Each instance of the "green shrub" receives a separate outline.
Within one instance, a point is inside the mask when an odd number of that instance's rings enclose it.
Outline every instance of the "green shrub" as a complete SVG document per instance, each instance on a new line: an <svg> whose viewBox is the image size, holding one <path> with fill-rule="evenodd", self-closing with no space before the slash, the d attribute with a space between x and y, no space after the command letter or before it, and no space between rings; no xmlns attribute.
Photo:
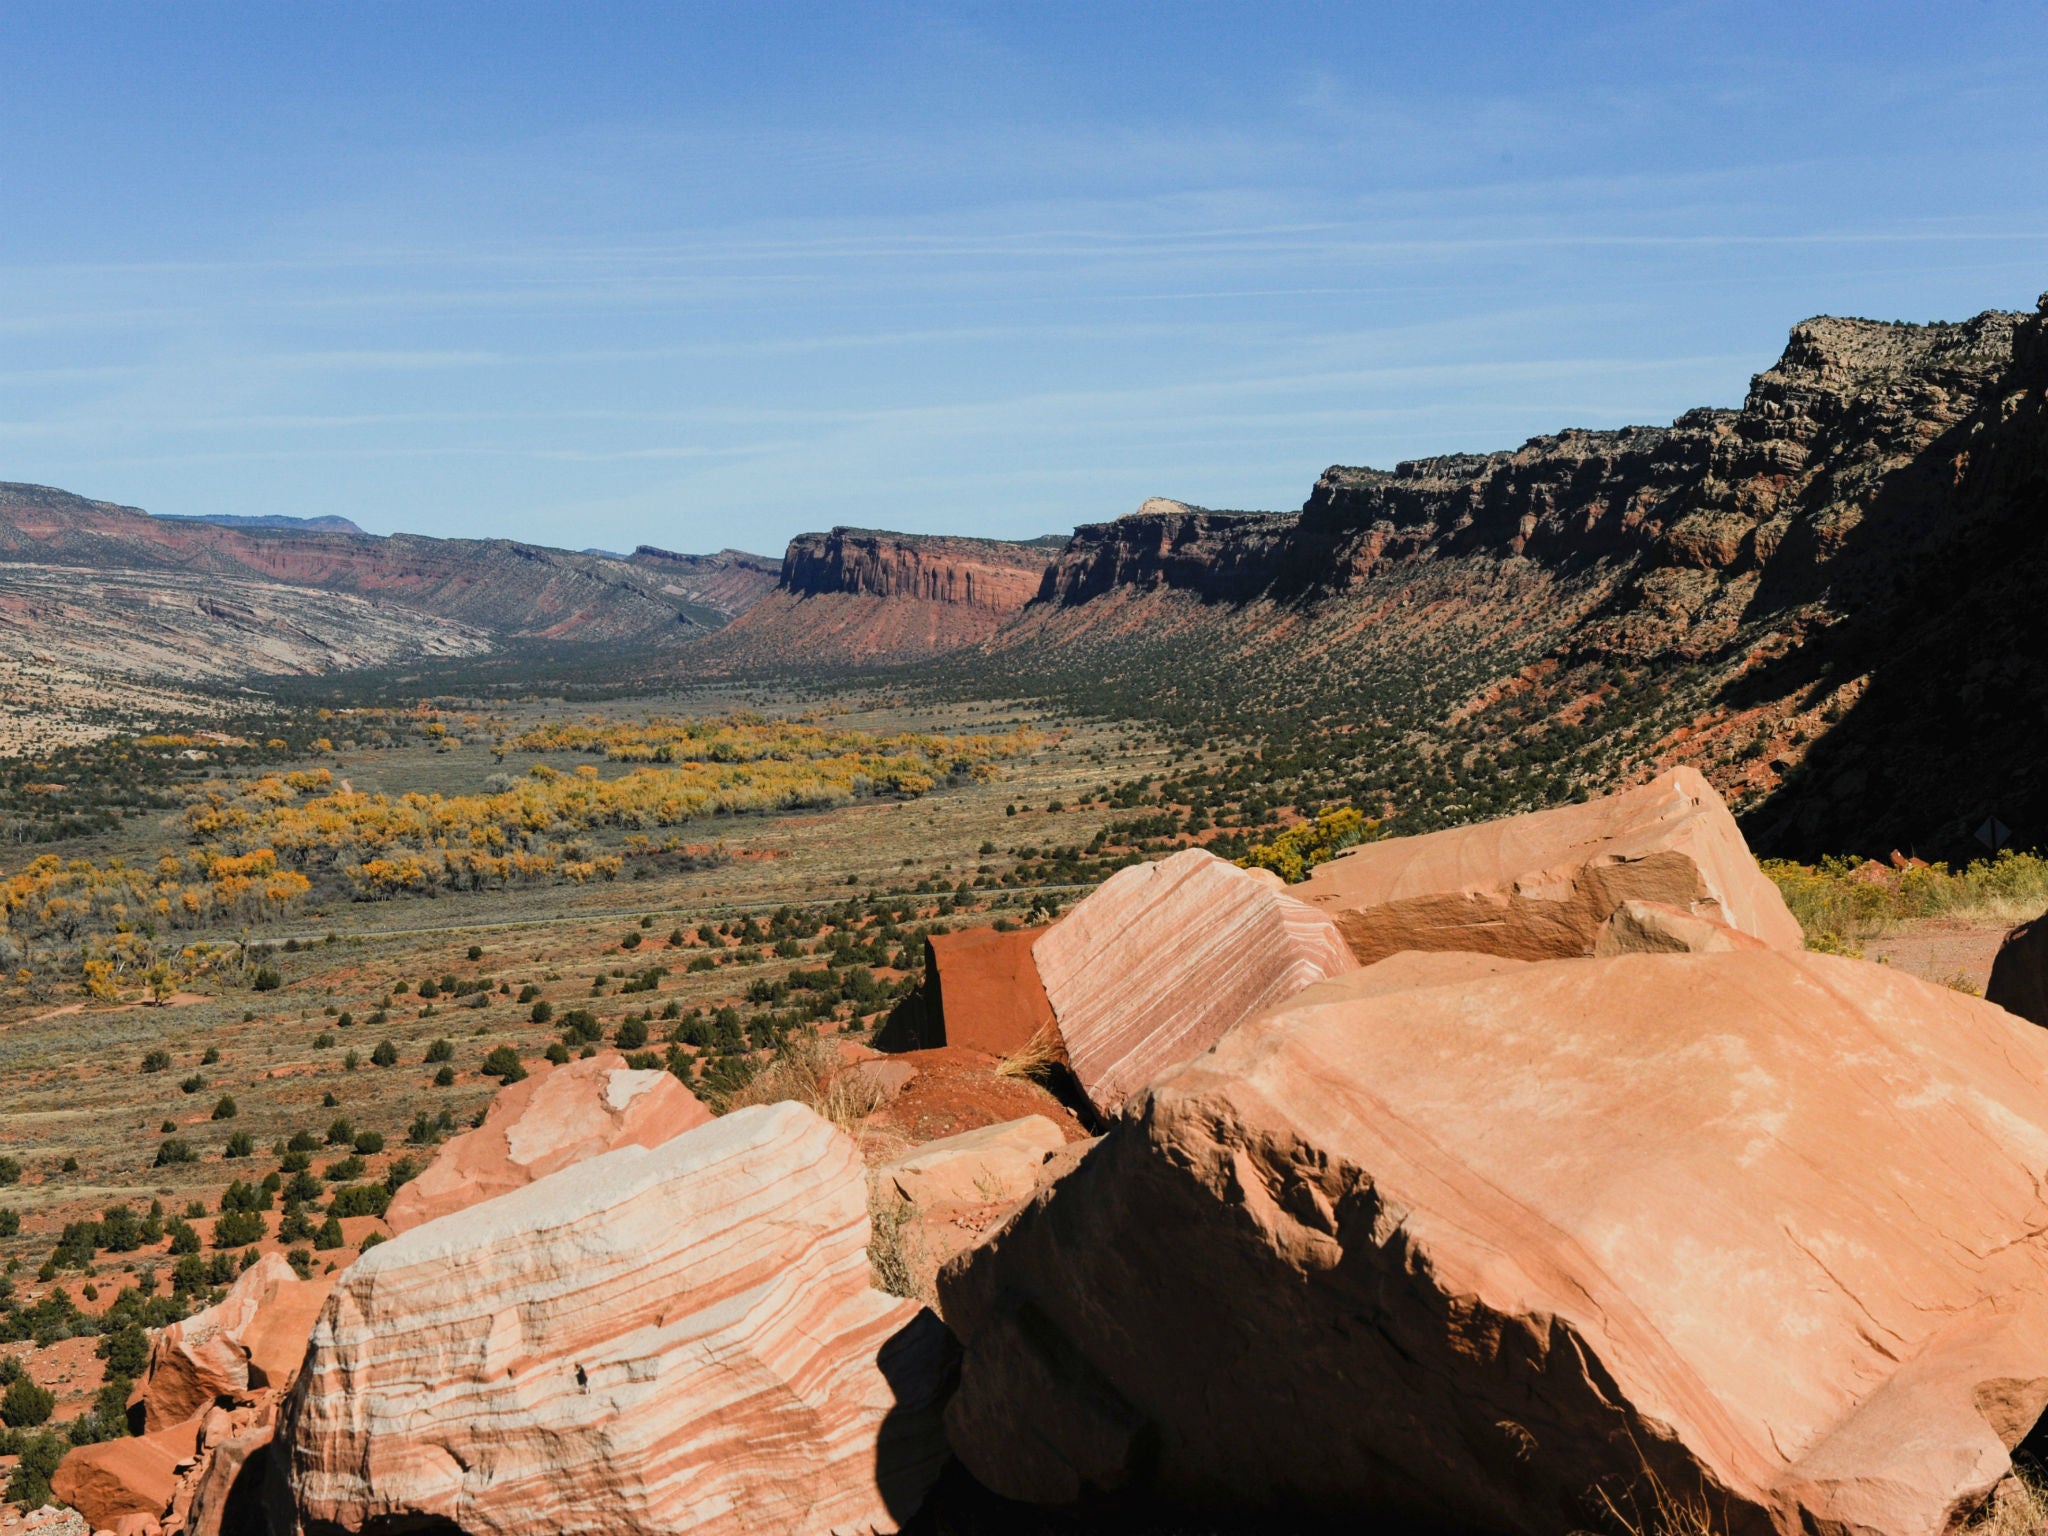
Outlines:
<svg viewBox="0 0 2048 1536"><path fill-rule="evenodd" d="M222 1212L239 1211L262 1211L270 1209L272 1193L281 1182L276 1175L269 1175L259 1184L236 1179L229 1184L220 1198L219 1208Z"/></svg>
<svg viewBox="0 0 2048 1536"><path fill-rule="evenodd" d="M425 1063L430 1064L452 1061L454 1049L452 1042L445 1038L438 1038L431 1042L424 1056Z"/></svg>
<svg viewBox="0 0 2048 1536"><path fill-rule="evenodd" d="M545 1052L545 1059L555 1065L563 1065L568 1063L571 1059L569 1051L563 1043L557 1041L550 1043Z"/></svg>
<svg viewBox="0 0 2048 1536"><path fill-rule="evenodd" d="M10 1156L0 1156L0 1185L12 1185L18 1183L22 1174L22 1167L18 1160Z"/></svg>
<svg viewBox="0 0 2048 1536"><path fill-rule="evenodd" d="M266 963L259 966L254 973L251 980L252 989L260 992L276 990L282 986L283 978L275 966Z"/></svg>
<svg viewBox="0 0 2048 1536"><path fill-rule="evenodd" d="M287 1244L302 1241L311 1237L316 1229L308 1217L303 1203L295 1199L286 1199L276 1235L279 1241Z"/></svg>
<svg viewBox="0 0 2048 1536"><path fill-rule="evenodd" d="M150 1349L149 1335L142 1327L130 1324L103 1334L95 1351L105 1363L108 1377L138 1377L148 1364Z"/></svg>
<svg viewBox="0 0 2048 1536"><path fill-rule="evenodd" d="M99 1227L98 1246L109 1252L119 1253L132 1252L143 1245L142 1224L134 1210L124 1204L104 1209Z"/></svg>
<svg viewBox="0 0 2048 1536"><path fill-rule="evenodd" d="M141 1069L144 1073L156 1073L168 1070L172 1064L172 1058L167 1049L155 1048L146 1053L142 1060Z"/></svg>
<svg viewBox="0 0 2048 1536"><path fill-rule="evenodd" d="M324 1191L321 1179L305 1169L293 1174L289 1182L281 1189L281 1198L288 1203L313 1201L319 1199Z"/></svg>
<svg viewBox="0 0 2048 1536"><path fill-rule="evenodd" d="M343 1185L334 1191L328 1207L329 1215L335 1218L358 1216L383 1216L390 1203L391 1193L380 1184Z"/></svg>
<svg viewBox="0 0 2048 1536"><path fill-rule="evenodd" d="M635 1051L645 1046L648 1036L647 1026L642 1020L629 1018L621 1022L617 1027L615 1033L615 1042L620 1049L626 1051Z"/></svg>
<svg viewBox="0 0 2048 1536"><path fill-rule="evenodd" d="M170 1239L169 1252L173 1255L188 1255L198 1253L201 1245L197 1231L184 1218L172 1217L165 1227Z"/></svg>
<svg viewBox="0 0 2048 1536"><path fill-rule="evenodd" d="M337 1216L330 1214L321 1226L313 1239L313 1245L316 1250L323 1251L341 1248L347 1244L340 1220Z"/></svg>
<svg viewBox="0 0 2048 1536"><path fill-rule="evenodd" d="M201 1075L195 1073L180 1082L180 1090L189 1095L196 1094L206 1086L205 1078Z"/></svg>
<svg viewBox="0 0 2048 1536"><path fill-rule="evenodd" d="M484 1059L481 1070L487 1075L498 1077L505 1084L523 1080L527 1075L516 1050L510 1046L501 1044L490 1051Z"/></svg>
<svg viewBox="0 0 2048 1536"><path fill-rule="evenodd" d="M17 1429L37 1426L47 1422L55 1404L55 1393L38 1385L24 1373L9 1384L4 1394L0 1394L0 1422Z"/></svg>
<svg viewBox="0 0 2048 1536"><path fill-rule="evenodd" d="M432 1081L434 1086L444 1088L454 1085L457 1077L452 1066L443 1064L437 1071Z"/></svg>
<svg viewBox="0 0 2048 1536"><path fill-rule="evenodd" d="M379 1042L372 1052L371 1060L374 1065L380 1068L387 1068L396 1064L398 1057L397 1047L392 1041L386 1039Z"/></svg>
<svg viewBox="0 0 2048 1536"><path fill-rule="evenodd" d="M53 1502L50 1480L69 1446L63 1438L51 1432L46 1431L22 1440L19 1449L19 1460L6 1485L4 1498L19 1507L32 1510Z"/></svg>
<svg viewBox="0 0 2048 1536"><path fill-rule="evenodd" d="M238 1248L259 1242L268 1235L268 1225L262 1213L251 1210L230 1210L222 1213L216 1220L213 1236L213 1244L216 1249Z"/></svg>
<svg viewBox="0 0 2048 1536"><path fill-rule="evenodd" d="M254 1144L252 1135L246 1131L236 1131L230 1135L224 1148L224 1156L231 1159L247 1158L253 1154Z"/></svg>
<svg viewBox="0 0 2048 1536"><path fill-rule="evenodd" d="M17 1236L20 1230L21 1220L19 1212L11 1208L0 1208L0 1238Z"/></svg>
<svg viewBox="0 0 2048 1536"><path fill-rule="evenodd" d="M232 1095L223 1094L212 1110L211 1118L216 1121L231 1119L238 1115L238 1107Z"/></svg>
<svg viewBox="0 0 2048 1536"><path fill-rule="evenodd" d="M197 1154L191 1145L181 1138L170 1137L159 1144L154 1160L156 1167L196 1162Z"/></svg>
<svg viewBox="0 0 2048 1536"><path fill-rule="evenodd" d="M384 1149L385 1139L382 1133L372 1130L366 1130L355 1134L351 1143L355 1152L365 1156L375 1155Z"/></svg>

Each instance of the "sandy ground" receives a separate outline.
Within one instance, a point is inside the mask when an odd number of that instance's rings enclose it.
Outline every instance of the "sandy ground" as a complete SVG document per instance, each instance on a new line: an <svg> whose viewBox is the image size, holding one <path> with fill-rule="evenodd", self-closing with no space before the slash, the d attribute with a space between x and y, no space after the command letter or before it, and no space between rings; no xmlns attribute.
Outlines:
<svg viewBox="0 0 2048 1536"><path fill-rule="evenodd" d="M1935 982L1982 995L1988 981L1994 957L2010 925L2000 921L1928 919L1865 942L1864 958L1895 966Z"/></svg>

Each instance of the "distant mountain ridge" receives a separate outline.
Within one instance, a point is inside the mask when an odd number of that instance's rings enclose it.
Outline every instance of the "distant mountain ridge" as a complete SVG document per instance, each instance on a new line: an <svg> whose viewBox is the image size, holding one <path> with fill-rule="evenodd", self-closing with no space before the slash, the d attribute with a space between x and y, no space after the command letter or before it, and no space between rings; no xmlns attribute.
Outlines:
<svg viewBox="0 0 2048 1536"><path fill-rule="evenodd" d="M676 556L648 547L623 560L510 541L369 535L357 528L314 527L312 520L165 518L43 486L0 482L0 598L18 589L18 601L0 604L0 649L45 646L54 638L38 620L52 590L65 592L67 623L74 628L103 613L115 633L122 619L109 605L122 587L84 579L128 573L150 577L146 611L154 640L137 654L191 655L217 627L221 650L198 675L309 671L386 664L414 655L468 655L526 642L563 642L660 649L721 628L775 586L780 562L754 555ZM244 638L209 610L224 582L252 583L249 612L268 611L297 589L369 604L325 608L318 636L283 650L260 641L258 625ZM109 646L106 664L118 663L119 647Z"/></svg>
<svg viewBox="0 0 2048 1536"><path fill-rule="evenodd" d="M331 515L300 517L281 514L247 515L218 513L205 514L158 513L149 515L168 520L204 522L226 527L263 528L345 533L368 537L364 530L347 518Z"/></svg>

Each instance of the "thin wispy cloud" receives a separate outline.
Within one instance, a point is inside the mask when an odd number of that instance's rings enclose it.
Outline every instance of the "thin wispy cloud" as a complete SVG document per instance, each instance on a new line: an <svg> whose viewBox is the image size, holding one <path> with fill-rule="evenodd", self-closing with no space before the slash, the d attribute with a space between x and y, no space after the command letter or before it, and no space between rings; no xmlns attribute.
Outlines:
<svg viewBox="0 0 2048 1536"><path fill-rule="evenodd" d="M548 60L439 36L413 12L323 18L329 67L306 72L222 26L174 88L125 51L93 80L32 68L38 30L89 54L91 36L55 9L0 44L15 91L0 107L10 218L0 230L0 473L172 512L341 513L369 527L691 547L777 543L823 520L1014 535L1113 516L1155 491L1221 506L1294 506L1324 465L1512 446L1535 431L1668 419L1694 404L1733 405L1797 319L1826 310L1928 319L2029 302L2048 281L2047 114L2034 83L2048 51L2021 7L1995 1L1967 14L1882 5L1853 36L1796 13L1708 7L1600 7L1563 17L1501 6L1435 16L1186 6L1166 29L1104 7L852 26L821 12L793 52L771 17L628 7L619 42ZM121 16L138 37L171 23L138 5Z"/></svg>

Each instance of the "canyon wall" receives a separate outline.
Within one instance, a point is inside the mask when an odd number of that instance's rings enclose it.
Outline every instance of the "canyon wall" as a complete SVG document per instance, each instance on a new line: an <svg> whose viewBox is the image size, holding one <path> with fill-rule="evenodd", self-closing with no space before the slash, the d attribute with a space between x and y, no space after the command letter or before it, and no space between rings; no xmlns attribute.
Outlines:
<svg viewBox="0 0 2048 1536"><path fill-rule="evenodd" d="M1037 596L1047 567L1057 551L1057 541L1015 542L838 528L792 539L784 557L779 588L720 634L690 651L693 666L737 671L800 667L853 667L922 661L985 643Z"/></svg>

